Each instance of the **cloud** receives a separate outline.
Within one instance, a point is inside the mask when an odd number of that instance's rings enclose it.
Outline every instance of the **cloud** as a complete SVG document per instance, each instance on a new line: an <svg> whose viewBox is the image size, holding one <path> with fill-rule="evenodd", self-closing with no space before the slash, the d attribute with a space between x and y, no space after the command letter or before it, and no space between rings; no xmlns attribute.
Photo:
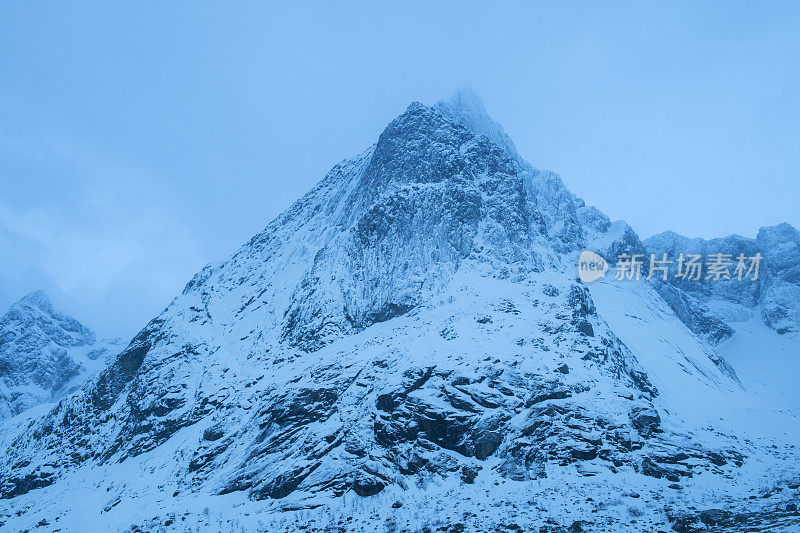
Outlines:
<svg viewBox="0 0 800 533"><path fill-rule="evenodd" d="M50 142L29 151L46 154L47 164L36 168L56 169L54 173L47 171L28 180L21 179L2 187L5 191L0 199L0 242L8 259L0 266L2 291L10 296L39 288L60 291L78 307L98 306L91 314L97 322L109 322L109 316L118 315L121 320L146 320L151 317L131 310L130 306L145 306L147 314L164 305L203 264L207 254L189 219L170 204L170 198L178 192L166 189L158 179L127 162L120 163L74 142ZM117 309L127 307L127 313L116 313ZM143 304L143 299L152 300L151 305ZM25 157L18 151L14 151L17 157ZM141 323L123 328L141 327Z"/></svg>

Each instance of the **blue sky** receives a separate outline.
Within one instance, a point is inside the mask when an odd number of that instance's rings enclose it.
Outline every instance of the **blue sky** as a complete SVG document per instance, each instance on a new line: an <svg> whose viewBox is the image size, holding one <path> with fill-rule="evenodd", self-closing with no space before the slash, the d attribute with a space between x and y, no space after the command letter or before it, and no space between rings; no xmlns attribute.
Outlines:
<svg viewBox="0 0 800 533"><path fill-rule="evenodd" d="M384 126L414 100L432 104L464 84L475 90L530 163L560 173L569 188L612 217L625 219L644 237L669 228L692 236L755 235L759 227L785 221L800 226L800 35L800 4L789 2L665 2L510 4L447 2L394 5L310 3L284 5L203 3L18 2L0 9L0 309L32 290L45 289L57 305L106 335L130 336L169 303L195 271L208 262L223 259L314 184L334 164L374 143Z"/></svg>

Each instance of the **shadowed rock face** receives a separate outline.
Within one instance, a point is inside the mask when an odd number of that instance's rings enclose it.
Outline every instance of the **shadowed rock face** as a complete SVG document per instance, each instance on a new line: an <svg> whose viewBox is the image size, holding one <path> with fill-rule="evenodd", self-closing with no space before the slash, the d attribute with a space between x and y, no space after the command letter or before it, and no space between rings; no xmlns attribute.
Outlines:
<svg viewBox="0 0 800 533"><path fill-rule="evenodd" d="M282 339L305 350L314 350L344 334L360 331L372 324L404 314L442 288L466 258L526 263L529 269L539 266L537 254L530 247L531 214L519 166L499 148L485 138L476 136L457 124L448 121L434 109L414 103L404 114L390 124L381 136L369 163L358 180L345 219L351 222L349 229L337 235L317 253L310 271L295 293L282 332Z"/></svg>
<svg viewBox="0 0 800 533"><path fill-rule="evenodd" d="M520 159L495 124L465 97L434 107L413 104L386 128L375 147L337 166L311 191L225 262L202 269L163 313L143 329L96 380L23 429L0 458L0 495L9 498L52 483L78 469L143 457L169 469L182 491L245 492L253 499L274 500L351 492L365 499L389 488L448 479L471 485L487 474L490 479L524 481L548 478L554 471L590 462L608 473L621 468L652 477L723 472L733 461L710 461L727 453L706 449L662 428L658 390L645 369L598 312L586 287L576 281L571 254L612 227L604 216L569 193L555 174L538 171ZM632 231L608 242L616 249L642 245ZM728 377L712 366L715 381L728 382Z"/></svg>

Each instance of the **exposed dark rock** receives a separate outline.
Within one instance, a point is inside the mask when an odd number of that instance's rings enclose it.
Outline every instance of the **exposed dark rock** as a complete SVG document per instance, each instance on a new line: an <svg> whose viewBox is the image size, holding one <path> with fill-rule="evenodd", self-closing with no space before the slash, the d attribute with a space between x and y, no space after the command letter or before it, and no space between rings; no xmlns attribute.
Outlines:
<svg viewBox="0 0 800 533"><path fill-rule="evenodd" d="M693 477L690 471L677 468L667 467L658 464L648 457L646 457L642 460L641 467L641 473L648 476L660 479L666 479L673 482L679 482L681 477Z"/></svg>
<svg viewBox="0 0 800 533"><path fill-rule="evenodd" d="M496 431L491 431L483 434L478 437L475 442L475 457L478 459L483 460L491 456L500 445L502 441L502 435Z"/></svg>
<svg viewBox="0 0 800 533"><path fill-rule="evenodd" d="M630 416L634 426L642 436L649 436L659 428L661 422L661 418L656 410L650 407L637 407L631 411Z"/></svg>
<svg viewBox="0 0 800 533"><path fill-rule="evenodd" d="M712 509L703 511L699 514L699 518L701 522L707 526L714 526L720 524L724 520L725 520L733 514L731 512L719 509Z"/></svg>
<svg viewBox="0 0 800 533"><path fill-rule="evenodd" d="M384 481L374 477L364 475L357 478L353 483L352 488L359 496L366 497L375 495L382 491L386 486Z"/></svg>
<svg viewBox="0 0 800 533"><path fill-rule="evenodd" d="M473 483L479 472L479 467L473 467L463 466L461 470L461 479L464 483L471 484Z"/></svg>
<svg viewBox="0 0 800 533"><path fill-rule="evenodd" d="M203 436L204 440L210 441L214 441L218 440L224 436L224 430L220 427L212 427L204 430Z"/></svg>

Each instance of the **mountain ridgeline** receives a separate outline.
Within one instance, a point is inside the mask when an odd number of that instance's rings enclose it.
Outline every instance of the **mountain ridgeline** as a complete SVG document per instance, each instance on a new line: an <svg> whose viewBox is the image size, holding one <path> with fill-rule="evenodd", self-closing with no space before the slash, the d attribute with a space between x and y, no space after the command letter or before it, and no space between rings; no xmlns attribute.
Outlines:
<svg viewBox="0 0 800 533"><path fill-rule="evenodd" d="M205 266L163 312L146 326L99 376L40 416L28 419L7 436L0 460L0 496L31 506L35 494L134 460L158 479L137 494L110 480L96 485L109 493L107 513L121 501L161 494L241 495L273 512L331 507L341 497L371 498L386 510L411 507L436 485L461 495L504 489L522 505L524 491L546 490L580 496L580 513L593 479L663 491L662 484L679 484L694 477L734 479L747 458L734 437L691 426L672 402L672 390L712 397L743 390L734 369L714 350L731 316L692 304L710 294L737 302L742 313L758 309L779 332L796 322L797 261L784 264L771 257L767 284L727 293L725 287L635 284L588 287L576 278L576 255L587 246L610 253L678 250L684 243L662 236L642 242L625 223L616 223L569 192L555 173L537 170L521 159L509 138L472 94L462 91L433 107L415 103L388 125L374 146L334 167L316 186L223 263ZM627 299L654 313L649 323L613 306ZM636 327L647 327L654 344L645 349L628 341ZM472 526L498 524L498 515L473 508ZM790 231L782 226L765 232L752 247L770 253L774 232ZM464 520L461 497L445 512L448 522ZM663 506L649 518L655 523L664 517ZM539 520L532 503L525 520Z"/></svg>
<svg viewBox="0 0 800 533"><path fill-rule="evenodd" d="M734 334L728 322L742 319L755 309L761 316L765 324L780 334L795 334L800 332L800 232L789 224L785 223L775 226L762 228L755 239L733 236L709 240L692 239L669 232L658 234L645 241L648 252L656 255L677 258L679 254L699 254L705 258L715 254L725 254L734 260L741 254L749 258L760 254L763 258L755 283L742 282L735 276L728 280L701 279L697 280L675 278L674 265L666 283L655 281L660 293L682 320L694 331L715 343L723 341Z"/></svg>

